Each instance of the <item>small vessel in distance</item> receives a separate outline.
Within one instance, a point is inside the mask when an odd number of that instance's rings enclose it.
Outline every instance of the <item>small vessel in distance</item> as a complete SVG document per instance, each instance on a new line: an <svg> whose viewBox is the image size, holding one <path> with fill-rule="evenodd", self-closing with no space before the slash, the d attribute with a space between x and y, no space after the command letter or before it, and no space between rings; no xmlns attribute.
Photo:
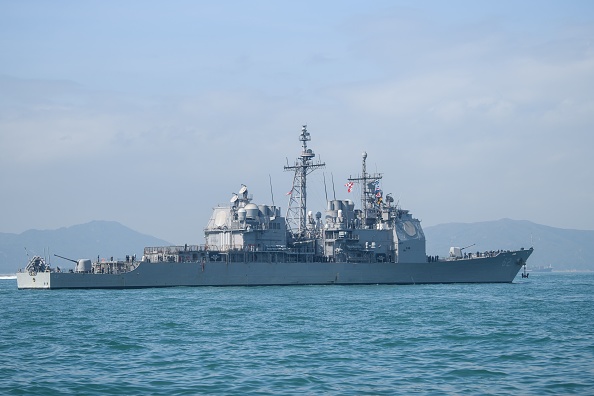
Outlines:
<svg viewBox="0 0 594 396"><path fill-rule="evenodd" d="M366 171L367 154L363 152L362 173L350 178L346 185L350 192L355 184L360 184L360 208L350 199L328 200L324 215L307 210L307 174L326 165L315 160L315 154L307 145L311 137L304 125L299 138L303 149L294 164L285 166L285 170L293 172L293 184L286 216L282 216L280 207L254 203L245 185L232 196L228 205L215 207L205 230L205 245L146 247L140 261L133 256L125 259L92 262L87 259L75 260L75 269L67 271L49 267L43 258L36 256L17 275L18 289L113 288L130 288L195 286L313 285L455 283L511 283L534 250L494 251L477 254L463 254L463 248L452 248L447 258L427 256L425 238L420 221L409 212L395 204L391 194L384 194L380 182L383 175Z"/></svg>

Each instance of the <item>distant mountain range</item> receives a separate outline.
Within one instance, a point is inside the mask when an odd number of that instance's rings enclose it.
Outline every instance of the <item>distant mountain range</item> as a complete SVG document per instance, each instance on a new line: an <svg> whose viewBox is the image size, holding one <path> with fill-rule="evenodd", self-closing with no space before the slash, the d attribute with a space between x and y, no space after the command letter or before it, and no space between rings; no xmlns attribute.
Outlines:
<svg viewBox="0 0 594 396"><path fill-rule="evenodd" d="M523 247L527 249L532 246L536 249L528 262L528 266L552 266L554 270L594 270L594 231L571 230L555 228L524 221L501 219L503 220L473 223L449 223L425 228L428 255L448 256L450 246L467 247L468 252L517 249ZM52 264L69 268L75 264L52 256L57 254L74 259L85 258L123 258L127 255L135 255L140 259L145 246L168 246L169 242L140 233L113 221L93 221L89 223L52 230L29 230L20 234L0 233L0 274L12 274L27 264L26 252L30 256L37 255L48 256L48 248Z"/></svg>
<svg viewBox="0 0 594 396"><path fill-rule="evenodd" d="M30 257L35 255L48 256L47 249L53 266L60 266L64 268L73 268L75 264L53 256L55 254L74 259L84 258L95 259L99 256L101 258L123 258L127 255L141 257L145 246L162 246L171 245L169 242L137 232L115 221L93 221L88 223L54 230L29 230L20 234L0 233L0 274L8 274L15 273L18 268L23 268L27 263L27 252Z"/></svg>

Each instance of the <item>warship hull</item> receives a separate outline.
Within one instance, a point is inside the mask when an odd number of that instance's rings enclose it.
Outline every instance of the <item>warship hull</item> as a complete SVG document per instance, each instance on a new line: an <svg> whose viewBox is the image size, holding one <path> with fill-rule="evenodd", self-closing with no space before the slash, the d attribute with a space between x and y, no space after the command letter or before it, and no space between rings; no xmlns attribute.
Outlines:
<svg viewBox="0 0 594 396"><path fill-rule="evenodd" d="M491 257L411 263L378 262L364 263L312 262L180 262L141 262L136 269L120 274L107 274L64 272L17 273L17 284L19 289L64 289L109 288L114 289L189 286L246 286L291 285L422 284L467 283L511 283L514 279L532 252L532 249L500 253Z"/></svg>

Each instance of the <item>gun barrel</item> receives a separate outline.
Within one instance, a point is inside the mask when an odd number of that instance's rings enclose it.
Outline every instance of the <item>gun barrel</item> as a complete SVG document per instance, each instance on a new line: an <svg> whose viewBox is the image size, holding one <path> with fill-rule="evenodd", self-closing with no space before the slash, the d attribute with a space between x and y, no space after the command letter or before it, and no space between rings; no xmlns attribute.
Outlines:
<svg viewBox="0 0 594 396"><path fill-rule="evenodd" d="M54 256L70 261L78 264L78 261L65 257L55 254L54 255Z"/></svg>

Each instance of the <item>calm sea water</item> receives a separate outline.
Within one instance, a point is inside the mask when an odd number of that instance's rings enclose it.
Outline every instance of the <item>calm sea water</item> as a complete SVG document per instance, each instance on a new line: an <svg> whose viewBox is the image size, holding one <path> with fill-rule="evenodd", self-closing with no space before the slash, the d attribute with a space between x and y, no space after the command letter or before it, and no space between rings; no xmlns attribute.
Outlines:
<svg viewBox="0 0 594 396"><path fill-rule="evenodd" d="M0 280L2 312L0 319L0 393L20 395L77 394L342 394L594 394L594 273L533 273L527 281L518 277L514 284L468 285L256 287L97 290L17 291L16 280Z"/></svg>

